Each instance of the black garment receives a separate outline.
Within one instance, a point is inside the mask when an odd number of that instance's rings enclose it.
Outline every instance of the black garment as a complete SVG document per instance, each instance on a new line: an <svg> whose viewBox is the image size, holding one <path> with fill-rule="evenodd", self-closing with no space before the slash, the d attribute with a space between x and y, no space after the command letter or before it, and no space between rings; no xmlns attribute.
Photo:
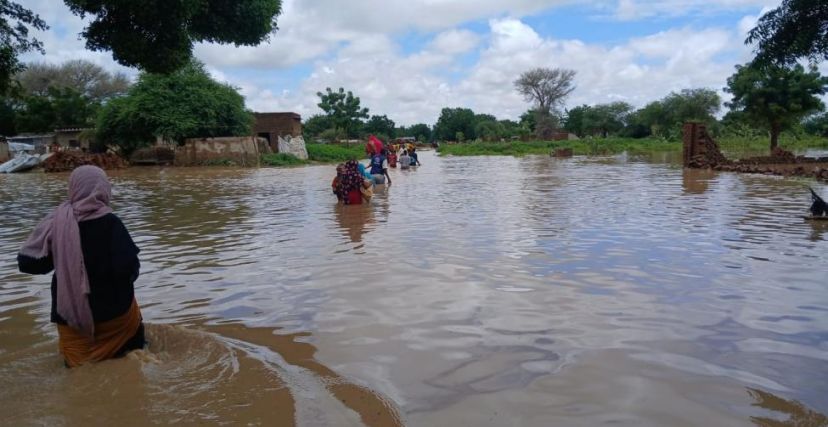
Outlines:
<svg viewBox="0 0 828 427"><path fill-rule="evenodd" d="M126 228L117 216L111 213L98 218L79 223L79 227L83 257L90 287L89 301L95 323L104 322L122 315L128 311L134 299L134 282L138 277L140 265L138 258L139 249L134 243ZM18 264L21 272L32 274L47 274L54 269L52 255L37 259L18 253ZM57 279L53 274L51 286L52 305L51 310L51 321L55 323L66 324L65 320L57 313Z"/></svg>

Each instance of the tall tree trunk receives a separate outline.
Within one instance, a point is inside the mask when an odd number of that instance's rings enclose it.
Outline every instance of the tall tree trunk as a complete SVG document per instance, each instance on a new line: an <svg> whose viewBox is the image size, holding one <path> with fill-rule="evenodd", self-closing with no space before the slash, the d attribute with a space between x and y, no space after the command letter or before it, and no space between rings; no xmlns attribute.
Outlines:
<svg viewBox="0 0 828 427"><path fill-rule="evenodd" d="M771 154L778 146L778 139L779 135L781 132L781 126L777 123L773 123L771 127L771 139L770 146Z"/></svg>

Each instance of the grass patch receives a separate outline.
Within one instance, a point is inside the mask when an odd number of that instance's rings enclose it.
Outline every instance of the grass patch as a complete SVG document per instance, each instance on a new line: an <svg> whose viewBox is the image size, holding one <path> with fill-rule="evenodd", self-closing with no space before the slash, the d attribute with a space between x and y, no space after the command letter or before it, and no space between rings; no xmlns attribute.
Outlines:
<svg viewBox="0 0 828 427"><path fill-rule="evenodd" d="M334 163L344 162L352 159L357 160L365 157L364 146L360 145L345 146L341 145L321 144L306 144L306 146L310 160L315 162Z"/></svg>
<svg viewBox="0 0 828 427"><path fill-rule="evenodd" d="M274 153L272 154L265 154L261 156L261 161L263 165L268 166L276 166L278 167L303 165L308 163L307 161L300 159L295 156L291 154L283 153Z"/></svg>
<svg viewBox="0 0 828 427"><path fill-rule="evenodd" d="M742 158L754 156L767 156L770 152L770 141L769 137L748 137L726 136L716 138L717 143L724 154L729 158ZM784 132L779 139L779 146L783 149L794 152L800 152L809 149L824 149L828 150L828 138L807 135L805 136L798 136Z"/></svg>
<svg viewBox="0 0 828 427"><path fill-rule="evenodd" d="M470 156L487 155L509 155L514 156L537 155L550 155L555 149L572 148L574 155L596 155L617 154L625 151L633 153L645 153L657 151L681 151L681 143L667 141L656 139L608 138L598 138L567 141L531 141L525 142L521 141L507 142L479 142L462 144L440 145L440 155Z"/></svg>
<svg viewBox="0 0 828 427"><path fill-rule="evenodd" d="M439 148L440 155L468 156L497 155L508 155L518 157L528 155L550 155L555 149L572 148L574 155L608 155L626 152L633 154L644 154L656 152L682 152L682 142L651 138L636 139L630 138L595 138L567 141L548 141L478 142L458 144L444 144ZM730 158L739 158L769 154L769 137L719 137L715 139L724 154ZM782 149L799 152L809 149L828 149L828 138L783 134L780 138L779 144Z"/></svg>

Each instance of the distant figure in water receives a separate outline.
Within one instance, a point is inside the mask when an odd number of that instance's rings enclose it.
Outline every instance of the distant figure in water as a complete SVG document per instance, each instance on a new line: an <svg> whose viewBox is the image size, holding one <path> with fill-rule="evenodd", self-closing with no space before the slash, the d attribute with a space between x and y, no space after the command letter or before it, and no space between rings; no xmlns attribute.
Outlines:
<svg viewBox="0 0 828 427"><path fill-rule="evenodd" d="M365 185L365 177L359 171L358 162L355 160L351 160L342 165L337 166L337 176L332 183L332 188L339 201L346 205L355 204L361 204L363 200L363 192L362 190Z"/></svg>
<svg viewBox="0 0 828 427"><path fill-rule="evenodd" d="M418 156L416 152L416 148L412 146L409 153L410 161L410 166L420 166L421 164L418 159Z"/></svg>
<svg viewBox="0 0 828 427"><path fill-rule="evenodd" d="M402 154L399 159L400 167L402 169L409 169L409 168L411 164L411 159L409 155L407 150L403 150Z"/></svg>
<svg viewBox="0 0 828 427"><path fill-rule="evenodd" d="M47 274L54 270L51 285L51 321L57 324L60 351L67 367L75 367L85 363L123 356L129 351L143 348L145 344L142 316L134 294L134 283L139 274L138 249L124 225L110 207L111 185L104 171L96 166L82 166L74 170L69 179L68 199L42 220L23 245L18 255L18 264L21 272L31 274Z"/></svg>
<svg viewBox="0 0 828 427"><path fill-rule="evenodd" d="M812 216L816 217L820 217L828 215L828 205L813 189L809 188L812 196L812 204L810 209Z"/></svg>

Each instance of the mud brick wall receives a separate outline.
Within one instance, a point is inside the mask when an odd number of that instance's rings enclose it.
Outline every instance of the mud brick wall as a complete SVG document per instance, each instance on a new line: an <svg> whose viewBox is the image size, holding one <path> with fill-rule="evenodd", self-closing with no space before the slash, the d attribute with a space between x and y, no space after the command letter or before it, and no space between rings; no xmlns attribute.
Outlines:
<svg viewBox="0 0 828 427"><path fill-rule="evenodd" d="M255 120L254 127L254 135L265 138L271 148L272 152L278 152L278 136L287 136L296 137L301 136L303 131L300 115L292 112L280 112L276 113L254 113Z"/></svg>
<svg viewBox="0 0 828 427"><path fill-rule="evenodd" d="M176 148L174 165L179 166L192 166L216 164L227 162L240 166L259 166L259 154L257 138L253 137L223 137L216 138L186 139L184 145Z"/></svg>

